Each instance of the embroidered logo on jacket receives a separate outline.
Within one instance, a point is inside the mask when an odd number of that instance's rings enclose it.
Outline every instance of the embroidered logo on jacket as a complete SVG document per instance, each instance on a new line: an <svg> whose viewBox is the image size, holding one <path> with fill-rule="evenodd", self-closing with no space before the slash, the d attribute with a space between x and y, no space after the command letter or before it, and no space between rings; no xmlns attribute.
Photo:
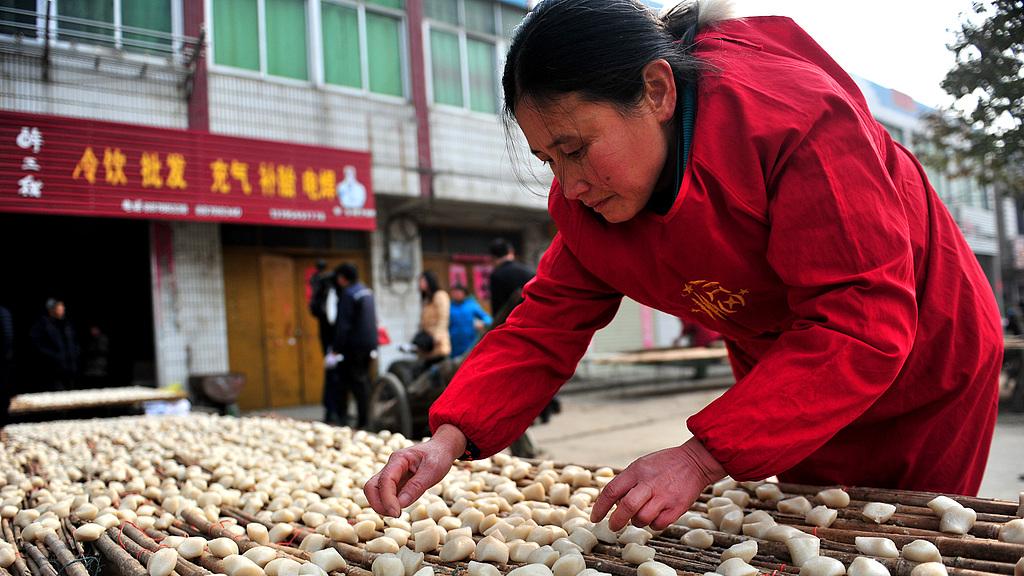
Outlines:
<svg viewBox="0 0 1024 576"><path fill-rule="evenodd" d="M742 289L736 292L731 291L723 287L719 282L702 280L689 281L683 288L682 295L689 298L694 307L690 311L705 314L714 319L723 319L736 312L747 304L745 296L750 292L746 289Z"/></svg>

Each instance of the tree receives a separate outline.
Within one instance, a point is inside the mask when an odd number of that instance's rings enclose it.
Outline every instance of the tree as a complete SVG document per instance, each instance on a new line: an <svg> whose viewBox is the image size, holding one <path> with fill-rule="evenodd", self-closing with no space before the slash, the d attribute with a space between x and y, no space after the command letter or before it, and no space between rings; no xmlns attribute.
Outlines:
<svg viewBox="0 0 1024 576"><path fill-rule="evenodd" d="M932 140L937 152L927 157L930 163L954 176L971 176L1011 194L1024 197L1024 0L992 0L988 2L975 1L973 5L974 17L963 19L954 41L947 47L956 54L956 64L947 74L941 85L944 90L956 98L955 104L931 116Z"/></svg>

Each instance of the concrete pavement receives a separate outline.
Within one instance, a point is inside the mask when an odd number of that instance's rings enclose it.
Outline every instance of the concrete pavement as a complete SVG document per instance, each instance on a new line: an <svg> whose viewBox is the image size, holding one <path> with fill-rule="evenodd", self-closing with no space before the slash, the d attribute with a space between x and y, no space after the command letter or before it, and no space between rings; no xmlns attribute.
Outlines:
<svg viewBox="0 0 1024 576"><path fill-rule="evenodd" d="M545 457L558 461L624 467L640 456L664 448L681 444L691 436L685 427L685 420L723 393L726 388L694 389L692 381L675 386L665 383L643 387L637 386L604 391L561 395L562 411L548 423L532 426L530 433L535 443L546 452ZM1024 415L1004 411L1000 414L980 495L1016 501L1024 486L1020 475L1024 473ZM322 417L322 408L317 405L276 410L278 414L303 419L318 419Z"/></svg>

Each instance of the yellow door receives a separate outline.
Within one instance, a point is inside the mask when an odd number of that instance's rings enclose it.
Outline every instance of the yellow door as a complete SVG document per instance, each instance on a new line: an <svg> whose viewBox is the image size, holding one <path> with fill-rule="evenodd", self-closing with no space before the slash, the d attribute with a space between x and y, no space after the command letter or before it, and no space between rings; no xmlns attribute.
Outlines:
<svg viewBox="0 0 1024 576"><path fill-rule="evenodd" d="M264 379L265 371L262 331L262 302L260 294L260 273L257 254L251 251L226 248L223 256L228 340L230 371L241 373L245 376L245 384L238 401L241 410L263 409L268 406L267 386Z"/></svg>
<svg viewBox="0 0 1024 576"><path fill-rule="evenodd" d="M262 312L263 320L263 346L265 354L265 378L271 407L293 406L302 403L301 382L302 377L299 340L301 333L297 323L295 272L294 260L290 257L264 254L259 257Z"/></svg>

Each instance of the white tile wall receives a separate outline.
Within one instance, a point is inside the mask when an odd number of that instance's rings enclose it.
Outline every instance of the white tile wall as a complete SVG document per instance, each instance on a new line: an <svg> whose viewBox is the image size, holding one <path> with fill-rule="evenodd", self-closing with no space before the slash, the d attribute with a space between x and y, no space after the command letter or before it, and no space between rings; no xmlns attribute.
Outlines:
<svg viewBox="0 0 1024 576"><path fill-rule="evenodd" d="M189 375L226 372L228 368L227 334L224 297L223 269L218 224L176 222L172 223L154 223L153 227L166 227L172 237L169 243L151 242L153 274L154 318L158 382L160 386L180 385L185 387ZM170 250L165 253L163 246L169 246ZM154 237L162 233L154 229Z"/></svg>
<svg viewBox="0 0 1024 576"><path fill-rule="evenodd" d="M162 65L147 65L129 60L119 63L108 57L87 57L77 52L55 49L51 56L50 81L42 82L42 59L35 49L27 48L14 54L4 53L0 61L0 77L3 81L0 91L0 109L129 123L150 126L183 129L187 127L187 103L181 90L181 73Z"/></svg>

